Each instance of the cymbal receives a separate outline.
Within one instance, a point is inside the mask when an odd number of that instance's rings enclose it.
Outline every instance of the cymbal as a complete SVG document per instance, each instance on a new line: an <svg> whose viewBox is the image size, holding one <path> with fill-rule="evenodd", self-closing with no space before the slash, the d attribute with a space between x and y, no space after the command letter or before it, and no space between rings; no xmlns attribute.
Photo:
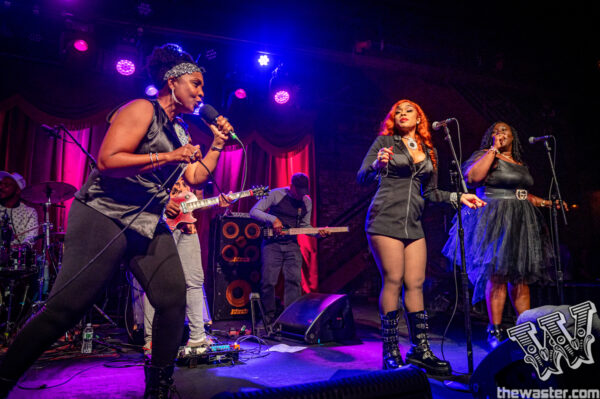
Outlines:
<svg viewBox="0 0 600 399"><path fill-rule="evenodd" d="M59 203L69 199L73 198L76 191L75 187L67 183L50 181L35 184L25 188L21 193L21 197L26 201L37 204L46 204L50 199L50 203Z"/></svg>

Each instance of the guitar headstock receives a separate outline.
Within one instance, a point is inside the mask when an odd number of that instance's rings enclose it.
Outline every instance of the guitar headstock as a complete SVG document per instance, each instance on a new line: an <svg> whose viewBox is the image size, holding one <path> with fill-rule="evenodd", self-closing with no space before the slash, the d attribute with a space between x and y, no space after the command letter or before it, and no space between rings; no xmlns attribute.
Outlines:
<svg viewBox="0 0 600 399"><path fill-rule="evenodd" d="M255 186L252 188L252 192L253 196L259 199L266 197L269 194L270 190L269 186Z"/></svg>

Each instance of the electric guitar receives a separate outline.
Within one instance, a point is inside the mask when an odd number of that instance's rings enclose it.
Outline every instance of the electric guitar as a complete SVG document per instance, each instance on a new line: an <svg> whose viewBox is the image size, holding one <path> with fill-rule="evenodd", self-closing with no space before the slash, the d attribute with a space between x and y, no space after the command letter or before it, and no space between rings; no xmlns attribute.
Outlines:
<svg viewBox="0 0 600 399"><path fill-rule="evenodd" d="M283 228L281 234L276 234L272 227L264 228L263 233L264 237L270 238L272 237L287 236L303 234L312 235L317 234L321 230L326 230L332 233L336 233L349 232L349 226L342 226L340 227L317 227L295 228Z"/></svg>
<svg viewBox="0 0 600 399"><path fill-rule="evenodd" d="M219 204L219 196L198 200L194 194L188 191L185 191L170 199L179 205L181 212L174 218L167 218L166 221L172 231L181 223L192 223L196 222L196 218L193 217L192 212L195 210L211 207ZM252 189L234 193L228 195L231 199L236 200L247 197L254 197L261 198L267 196L270 190L268 186L260 186L258 187L253 187Z"/></svg>

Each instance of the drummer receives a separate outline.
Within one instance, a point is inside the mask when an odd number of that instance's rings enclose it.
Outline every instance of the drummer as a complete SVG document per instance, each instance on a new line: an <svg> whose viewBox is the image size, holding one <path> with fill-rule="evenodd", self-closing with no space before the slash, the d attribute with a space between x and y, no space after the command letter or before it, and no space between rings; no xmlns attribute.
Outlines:
<svg viewBox="0 0 600 399"><path fill-rule="evenodd" d="M7 247L9 241L11 246L25 244L33 245L38 233L38 215L35 209L25 205L21 200L21 192L26 186L26 181L19 173L9 173L5 171L0 171L0 230L2 233L2 245Z"/></svg>

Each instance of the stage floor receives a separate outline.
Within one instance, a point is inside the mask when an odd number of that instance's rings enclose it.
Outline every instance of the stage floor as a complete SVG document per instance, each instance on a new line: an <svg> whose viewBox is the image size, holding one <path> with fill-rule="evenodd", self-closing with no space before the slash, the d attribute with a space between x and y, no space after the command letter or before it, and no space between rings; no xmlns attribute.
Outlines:
<svg viewBox="0 0 600 399"><path fill-rule="evenodd" d="M242 349L239 362L234 365L226 364L199 365L195 368L177 367L174 376L177 390L182 398L210 398L221 392L236 392L243 390L285 386L341 378L381 370L381 344L376 303L363 302L352 304L357 331L357 341L350 344L331 343L318 345L304 345L298 341L284 340L278 341L264 340L269 347L282 343L289 346L306 348L294 353L268 351L268 347L250 339L241 343ZM144 388L143 359L139 349L123 344L125 335L124 330L107 329L99 325L95 332L115 347L106 349L97 344L91 356L83 357L76 348L68 349L68 345L47 353L30 369L11 393L10 399L33 398L142 398ZM450 361L455 372L464 373L468 371L463 318L460 312L455 318L444 341L444 352L446 359ZM485 331L486 323L473 319L473 355L475 368L488 352ZM441 336L449 319L449 314L439 314L431 320L431 342L434 352L441 357ZM433 398L471 398L471 394L451 390L440 381L430 377ZM239 329L245 323L248 327L250 322L230 321L214 322L214 331L229 331L230 327ZM401 346L403 354L409 349L408 340L402 320ZM221 342L230 342L224 336L215 335Z"/></svg>

